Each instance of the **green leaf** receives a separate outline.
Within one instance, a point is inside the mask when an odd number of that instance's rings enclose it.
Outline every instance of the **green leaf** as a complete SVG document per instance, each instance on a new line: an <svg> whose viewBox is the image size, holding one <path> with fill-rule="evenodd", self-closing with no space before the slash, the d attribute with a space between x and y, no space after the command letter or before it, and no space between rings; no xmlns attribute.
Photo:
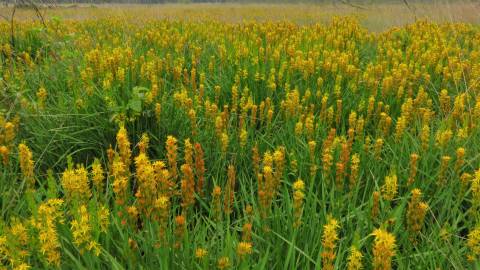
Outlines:
<svg viewBox="0 0 480 270"><path fill-rule="evenodd" d="M142 101L138 99L131 99L128 104L128 108L134 111L134 112L141 113L142 111Z"/></svg>

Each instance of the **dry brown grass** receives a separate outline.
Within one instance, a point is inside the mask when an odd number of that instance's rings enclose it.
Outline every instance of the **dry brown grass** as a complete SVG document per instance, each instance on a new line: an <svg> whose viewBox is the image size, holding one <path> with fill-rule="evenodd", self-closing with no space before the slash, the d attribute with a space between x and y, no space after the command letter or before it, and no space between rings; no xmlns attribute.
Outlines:
<svg viewBox="0 0 480 270"><path fill-rule="evenodd" d="M463 22L480 24L480 4L471 2L457 2L453 4L445 3L425 4L411 3L412 10L402 3L390 4L364 5L362 9L342 4L335 5L327 4L318 5L306 4L176 4L154 5L141 5L121 4L61 6L51 9L43 9L46 18L56 16L69 20L79 20L101 18L112 16L119 17L156 19L172 19L195 20L212 19L230 22L239 22L244 20L271 21L287 20L305 24L328 21L334 15L353 15L358 17L362 24L371 30L378 31L384 30L394 26L400 26L412 22L416 19L426 19L437 22ZM34 18L34 13L26 8L17 11L16 19L25 20ZM9 16L9 8L1 7L0 14Z"/></svg>

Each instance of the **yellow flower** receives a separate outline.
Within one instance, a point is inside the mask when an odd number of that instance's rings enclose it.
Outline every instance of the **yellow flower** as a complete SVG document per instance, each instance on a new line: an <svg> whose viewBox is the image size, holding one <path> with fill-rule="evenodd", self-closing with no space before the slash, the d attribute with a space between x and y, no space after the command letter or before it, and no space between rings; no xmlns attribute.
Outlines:
<svg viewBox="0 0 480 270"><path fill-rule="evenodd" d="M19 156L21 172L29 187L33 187L35 183L34 174L34 162L32 158L32 153L27 145L23 143L22 143L18 145L19 152Z"/></svg>
<svg viewBox="0 0 480 270"><path fill-rule="evenodd" d="M130 142L128 138L127 130L122 126L119 130L116 137L119 150L120 156L123 162L127 168L130 166L131 160L131 155Z"/></svg>
<svg viewBox="0 0 480 270"><path fill-rule="evenodd" d="M10 151L8 147L4 145L1 145L0 148L0 156L2 157L2 161L5 166L8 164Z"/></svg>
<svg viewBox="0 0 480 270"><path fill-rule="evenodd" d="M148 135L147 133L143 133L141 137L141 139L139 143L138 142L138 146L140 153L146 153L146 151L148 148L150 140Z"/></svg>
<svg viewBox="0 0 480 270"><path fill-rule="evenodd" d="M293 189L296 190L303 191L305 186L304 182L300 179L297 179L297 181L295 181L293 185Z"/></svg>
<svg viewBox="0 0 480 270"><path fill-rule="evenodd" d="M215 186L213 189L212 194L212 206L211 206L213 217L214 215L215 220L219 221L221 218L221 197L222 191L220 187L219 186Z"/></svg>
<svg viewBox="0 0 480 270"><path fill-rule="evenodd" d="M90 215L85 205L81 205L78 209L76 216L71 222L71 229L75 246L79 249L80 252L91 251L97 256L99 255L100 251L100 247L98 243L93 239L91 222L90 219Z"/></svg>
<svg viewBox="0 0 480 270"><path fill-rule="evenodd" d="M459 172L463 165L464 165L465 161L464 159L466 150L462 147L458 147L456 151L456 157L457 157L455 165L455 171L458 172Z"/></svg>
<svg viewBox="0 0 480 270"><path fill-rule="evenodd" d="M360 156L357 152L356 154L353 154L351 158L351 169L349 182L350 190L353 190L355 187L356 186L359 174L360 162Z"/></svg>
<svg viewBox="0 0 480 270"><path fill-rule="evenodd" d="M476 227L469 232L467 239L467 245L471 252L469 256L470 260L476 260L480 254L480 226L477 225Z"/></svg>
<svg viewBox="0 0 480 270"><path fill-rule="evenodd" d="M174 233L176 238L175 247L178 248L180 247L185 233L186 227L186 220L184 216L180 215L179 215L175 217L175 231Z"/></svg>
<svg viewBox="0 0 480 270"><path fill-rule="evenodd" d="M398 191L398 182L396 174L392 174L390 175L385 177L385 182L383 186L382 187L382 194L384 199L388 201L392 201L395 197Z"/></svg>
<svg viewBox="0 0 480 270"><path fill-rule="evenodd" d="M171 177L176 180L178 174L177 169L177 140L176 138L172 136L168 136L166 142L166 146L168 163Z"/></svg>
<svg viewBox="0 0 480 270"><path fill-rule="evenodd" d="M49 200L39 205L38 210L38 215L34 222L34 226L39 230L39 234L40 250L42 254L45 258L48 264L53 265L58 267L60 264L60 256L61 258L60 250L61 246L56 228L57 223L63 223L63 213L60 208L64 202L59 199L49 199Z"/></svg>
<svg viewBox="0 0 480 270"><path fill-rule="evenodd" d="M195 173L197 177L197 181L196 190L198 194L202 197L204 193L203 189L205 180L205 168L204 153L202 147L199 143L196 143L194 147L195 151Z"/></svg>
<svg viewBox="0 0 480 270"><path fill-rule="evenodd" d="M43 109L45 104L45 100L46 100L48 94L45 88L44 87L40 87L37 92L36 94L38 103L40 109Z"/></svg>
<svg viewBox="0 0 480 270"><path fill-rule="evenodd" d="M187 209L195 203L195 187L194 176L192 167L188 164L183 164L181 167L182 176L181 183L182 206L183 207L185 211Z"/></svg>
<svg viewBox="0 0 480 270"><path fill-rule="evenodd" d="M423 226L426 213L429 205L421 201L421 197L422 193L421 193L420 189L413 189L412 192L412 196L410 201L408 205L407 214L407 226L411 234L412 240L415 241L414 237L420 232Z"/></svg>
<svg viewBox="0 0 480 270"><path fill-rule="evenodd" d="M229 137L227 133L222 131L220 140L221 142L221 146L222 154L225 155L226 155L228 149L229 141Z"/></svg>
<svg viewBox="0 0 480 270"><path fill-rule="evenodd" d="M200 260L204 258L208 253L206 249L202 248L197 248L195 252L195 257Z"/></svg>
<svg viewBox="0 0 480 270"><path fill-rule="evenodd" d="M231 266L230 259L227 257L223 257L219 258L219 259L217 263L217 267L222 270L225 269L229 268Z"/></svg>
<svg viewBox="0 0 480 270"><path fill-rule="evenodd" d="M295 217L294 223L294 227L296 227L300 226L301 222L301 218L303 209L303 201L305 196L304 191L305 186L304 182L300 179L299 179L293 183L293 201L294 219Z"/></svg>
<svg viewBox="0 0 480 270"><path fill-rule="evenodd" d="M441 157L440 172L439 171L438 182L441 186L442 185L446 184L447 179L446 178L447 171L451 157L446 155Z"/></svg>
<svg viewBox="0 0 480 270"><path fill-rule="evenodd" d="M104 180L105 178L103 169L101 164L99 160L97 159L95 159L93 165L92 163L91 171L92 177L92 181L98 193L99 192L101 194L103 193L104 187Z"/></svg>
<svg viewBox="0 0 480 270"><path fill-rule="evenodd" d="M350 250L350 253L347 260L348 260L347 266L348 270L359 270L363 268L362 261L363 254L354 246L352 246Z"/></svg>
<svg viewBox="0 0 480 270"><path fill-rule="evenodd" d="M161 115L162 108L161 103L156 103L155 106L155 115L157 123L160 123Z"/></svg>
<svg viewBox="0 0 480 270"><path fill-rule="evenodd" d="M247 138L248 134L247 130L245 128L240 131L239 139L240 141L240 145L243 149L244 148L247 142Z"/></svg>
<svg viewBox="0 0 480 270"><path fill-rule="evenodd" d="M322 265L323 269L330 270L334 270L334 261L336 256L335 252L336 242L338 239L338 233L337 231L339 227L337 220L333 218L329 218L328 224L324 225L324 230L322 236L322 244L323 250L321 254L322 260Z"/></svg>
<svg viewBox="0 0 480 270"><path fill-rule="evenodd" d="M252 252L252 243L250 242L240 242L237 247L237 255L241 258L245 257L246 255L250 255Z"/></svg>
<svg viewBox="0 0 480 270"><path fill-rule="evenodd" d="M388 270L392 269L392 259L395 255L396 241L394 235L382 229L376 229L372 234L375 238L373 250L373 270Z"/></svg>
<svg viewBox="0 0 480 270"><path fill-rule="evenodd" d="M110 219L110 212L108 208L106 206L102 205L98 210L97 215L100 228L101 231L106 233L108 229L110 222L109 217Z"/></svg>
<svg viewBox="0 0 480 270"><path fill-rule="evenodd" d="M62 175L61 183L63 188L64 188L66 197L69 202L76 201L83 203L86 203L91 196L92 195L90 190L87 171L84 167L80 167L76 169L67 169Z"/></svg>
<svg viewBox="0 0 480 270"><path fill-rule="evenodd" d="M409 177L407 183L410 185L414 183L416 175L417 175L418 165L419 155L415 153L414 153L410 155L410 170Z"/></svg>
<svg viewBox="0 0 480 270"><path fill-rule="evenodd" d="M235 168L233 165L229 165L228 168L228 174L227 172L228 177L227 184L225 188L224 203L224 210L227 215L231 214L233 210L232 209L235 199L235 193L236 175Z"/></svg>

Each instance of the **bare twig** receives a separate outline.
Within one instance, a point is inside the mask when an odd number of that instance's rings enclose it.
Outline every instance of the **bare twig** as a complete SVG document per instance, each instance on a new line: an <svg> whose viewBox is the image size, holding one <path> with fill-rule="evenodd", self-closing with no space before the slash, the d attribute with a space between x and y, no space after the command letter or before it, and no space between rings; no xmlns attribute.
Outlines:
<svg viewBox="0 0 480 270"><path fill-rule="evenodd" d="M415 20L417 19L416 12L415 8L412 8L409 3L408 0L403 0L403 2L409 10L409 11L413 13Z"/></svg>
<svg viewBox="0 0 480 270"><path fill-rule="evenodd" d="M346 0L340 0L340 2L346 5L348 5L352 7L364 10L366 10L366 8L362 6L352 3Z"/></svg>
<svg viewBox="0 0 480 270"><path fill-rule="evenodd" d="M41 13L40 8L39 10L38 5L31 0L23 0L27 2L28 2L29 6L31 6L34 10L37 16L41 21L43 25L45 28L47 27L43 16Z"/></svg>
<svg viewBox="0 0 480 270"><path fill-rule="evenodd" d="M17 4L17 0L15 0L13 7L13 8L10 19L11 41L11 46L13 50L15 48L15 44L14 21L14 17L16 12Z"/></svg>

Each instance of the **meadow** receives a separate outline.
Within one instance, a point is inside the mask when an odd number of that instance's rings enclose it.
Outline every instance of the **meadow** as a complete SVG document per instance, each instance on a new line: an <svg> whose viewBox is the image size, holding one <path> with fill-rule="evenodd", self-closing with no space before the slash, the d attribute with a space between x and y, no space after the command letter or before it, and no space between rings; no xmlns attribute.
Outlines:
<svg viewBox="0 0 480 270"><path fill-rule="evenodd" d="M480 27L474 4L428 6L416 5L415 14L401 5L368 6L365 10L347 6L297 5L203 5L189 5L74 7L43 10L44 23L34 16L31 10L18 10L14 28L8 21L0 21L0 269L376 269L480 269ZM9 7L0 9L8 17Z"/></svg>

